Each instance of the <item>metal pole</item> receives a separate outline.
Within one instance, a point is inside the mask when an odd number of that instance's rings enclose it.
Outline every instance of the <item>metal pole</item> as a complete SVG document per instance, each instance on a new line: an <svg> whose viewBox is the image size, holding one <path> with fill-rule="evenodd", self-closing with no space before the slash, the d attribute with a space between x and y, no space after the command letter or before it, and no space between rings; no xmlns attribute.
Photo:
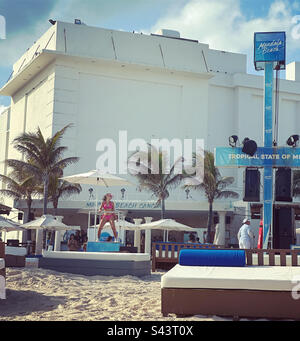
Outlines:
<svg viewBox="0 0 300 341"><path fill-rule="evenodd" d="M96 198L95 209L94 224L94 241L98 241L97 238L97 225L96 227L97 219L97 213L98 197L98 192L96 187Z"/></svg>
<svg viewBox="0 0 300 341"><path fill-rule="evenodd" d="M265 62L265 77L264 100L264 147L273 147L273 62ZM263 223L263 248L267 249L272 225L273 207L273 170L272 166L264 166L264 188Z"/></svg>

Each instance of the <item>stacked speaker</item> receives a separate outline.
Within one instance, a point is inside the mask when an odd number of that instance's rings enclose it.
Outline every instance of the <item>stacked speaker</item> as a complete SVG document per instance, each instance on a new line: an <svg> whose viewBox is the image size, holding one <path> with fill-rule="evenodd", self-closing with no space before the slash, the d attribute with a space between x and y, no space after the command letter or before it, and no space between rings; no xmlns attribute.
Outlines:
<svg viewBox="0 0 300 341"><path fill-rule="evenodd" d="M293 202L292 185L292 170L289 168L278 168L275 172L275 202L280 202L273 211L273 248L285 249L285 248L289 249L292 244L295 244L295 217L293 208L283 204L285 202ZM253 202L260 202L260 173L259 169L253 168L246 168L244 178L244 201Z"/></svg>
<svg viewBox="0 0 300 341"><path fill-rule="evenodd" d="M294 209L290 207L275 207L273 211L273 249L290 249L291 245L295 244L295 240L296 238L295 233L295 229L294 220L295 222L294 213Z"/></svg>
<svg viewBox="0 0 300 341"><path fill-rule="evenodd" d="M294 208L287 206L281 206L274 207L273 216L273 248L284 249L289 249L291 245L295 244L295 225L294 223L295 219ZM292 170L289 168L277 168L275 175L275 201L280 202L293 202L292 187Z"/></svg>
<svg viewBox="0 0 300 341"><path fill-rule="evenodd" d="M279 168L276 170L275 181L275 201L289 202L293 202L292 195L292 172L290 168Z"/></svg>
<svg viewBox="0 0 300 341"><path fill-rule="evenodd" d="M244 196L243 201L252 202L259 202L260 200L260 172L258 169L254 168L246 168L245 172L244 181L245 186L244 187Z"/></svg>

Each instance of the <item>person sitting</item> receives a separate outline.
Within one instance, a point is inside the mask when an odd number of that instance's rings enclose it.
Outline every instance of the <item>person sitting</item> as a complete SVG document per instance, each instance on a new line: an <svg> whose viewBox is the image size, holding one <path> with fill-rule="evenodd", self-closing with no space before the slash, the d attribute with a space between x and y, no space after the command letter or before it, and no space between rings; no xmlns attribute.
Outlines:
<svg viewBox="0 0 300 341"><path fill-rule="evenodd" d="M70 238L68 242L68 247L69 251L78 251L79 246L74 234L72 234L71 233Z"/></svg>
<svg viewBox="0 0 300 341"><path fill-rule="evenodd" d="M191 234L190 232L189 237L188 243L195 243L195 241L196 243L195 236L192 232Z"/></svg>

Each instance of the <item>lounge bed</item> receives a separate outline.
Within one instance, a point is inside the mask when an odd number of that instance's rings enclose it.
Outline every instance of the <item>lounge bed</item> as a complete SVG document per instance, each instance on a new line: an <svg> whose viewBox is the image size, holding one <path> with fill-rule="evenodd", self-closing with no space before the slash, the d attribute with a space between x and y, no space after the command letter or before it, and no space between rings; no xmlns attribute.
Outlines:
<svg viewBox="0 0 300 341"><path fill-rule="evenodd" d="M243 267L203 266L188 266L178 264L161 277L161 307L163 316L173 313L180 316L193 315L211 315L228 316L242 318L291 319L300 320L300 301L294 293L297 289L297 285L300 281L300 266L285 266L247 265Z"/></svg>
<svg viewBox="0 0 300 341"><path fill-rule="evenodd" d="M120 276L129 275L141 277L151 274L151 263L149 254L133 253L96 252L86 252L64 251L43 251L43 255L39 260L39 267L62 272L86 275L88 276L101 275Z"/></svg>
<svg viewBox="0 0 300 341"><path fill-rule="evenodd" d="M25 260L27 252L27 250L25 247L21 247L5 246L5 257L6 267L25 267Z"/></svg>

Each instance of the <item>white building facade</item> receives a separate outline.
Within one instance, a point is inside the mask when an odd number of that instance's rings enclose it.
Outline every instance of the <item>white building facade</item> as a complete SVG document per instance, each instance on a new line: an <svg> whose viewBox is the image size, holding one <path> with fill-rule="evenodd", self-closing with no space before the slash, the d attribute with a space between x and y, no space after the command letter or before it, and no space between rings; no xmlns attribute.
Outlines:
<svg viewBox="0 0 300 341"><path fill-rule="evenodd" d="M12 77L1 90L0 95L11 96L11 107L0 116L0 161L21 157L12 146L12 140L24 132L35 131L39 125L45 137L50 136L71 122L74 126L67 131L62 143L69 148L65 156L77 156L81 160L76 164L65 169L65 175L85 172L95 168L102 151L97 150L97 143L102 139L112 139L118 148L120 131L126 131L128 142L139 137L150 143L152 139L193 139L203 139L205 149L212 151L218 146L228 146L228 136L238 135L241 141L246 137L254 139L258 145L263 145L263 76L246 74L247 55L214 50L194 40L156 34L150 35L111 30L61 22L57 22L14 64ZM279 115L279 146L284 145L290 135L300 133L300 61L287 64L286 79L280 80ZM185 216L184 222L195 227L206 227L207 203L202 194L191 192L188 200L183 188L177 188L166 201L166 209L175 219ZM119 188L108 189L125 209L134 212L133 217L149 216L149 212L159 215L159 209L147 210L146 206L132 207L134 201L147 202L153 200L148 193L139 193L133 185L127 188L123 200ZM75 214L85 214L90 208L88 187L84 187L80 195L65 201L59 201L60 215L69 216L68 222L72 223ZM229 220L225 216L235 217L237 227L246 211L238 211L230 200L216 201L214 209L219 215L219 221L223 229ZM243 173L241 169L221 169L221 174L234 176L236 180L231 189L238 192L242 201L243 193ZM236 229L232 235L226 235L227 243L234 243ZM7 175L8 170L0 163L0 173ZM33 206L37 211L41 209L41 202L35 202ZM17 208L25 211L23 203L19 203ZM121 166L117 160L117 176ZM97 189L101 196L106 189ZM132 176L120 174L132 181ZM87 221L82 218L82 228Z"/></svg>

